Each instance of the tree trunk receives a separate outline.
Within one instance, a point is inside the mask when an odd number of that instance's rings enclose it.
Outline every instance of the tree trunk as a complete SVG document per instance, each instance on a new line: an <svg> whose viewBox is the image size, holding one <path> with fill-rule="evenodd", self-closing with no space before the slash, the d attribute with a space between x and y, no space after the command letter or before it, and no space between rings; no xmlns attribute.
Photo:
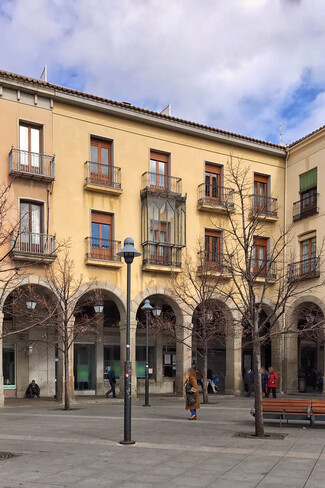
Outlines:
<svg viewBox="0 0 325 488"><path fill-rule="evenodd" d="M262 406L262 398L261 375L260 371L261 365L261 357L260 344L258 334L254 333L253 356L253 366L254 380L255 402L255 433L256 437L264 437L264 426Z"/></svg>
<svg viewBox="0 0 325 488"><path fill-rule="evenodd" d="M64 391L64 400L65 398L64 405L64 410L70 410L70 377L69 373L70 367L68 344L66 340L65 342L64 349L64 368L65 372Z"/></svg>
<svg viewBox="0 0 325 488"><path fill-rule="evenodd" d="M203 363L203 403L206 404L208 403L208 397L207 378L207 374L208 354L208 349L207 345L204 346Z"/></svg>

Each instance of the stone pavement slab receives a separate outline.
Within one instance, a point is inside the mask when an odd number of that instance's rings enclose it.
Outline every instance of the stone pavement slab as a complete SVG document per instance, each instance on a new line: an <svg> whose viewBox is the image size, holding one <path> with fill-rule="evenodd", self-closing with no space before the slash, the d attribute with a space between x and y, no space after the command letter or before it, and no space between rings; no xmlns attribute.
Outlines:
<svg viewBox="0 0 325 488"><path fill-rule="evenodd" d="M284 440L244 439L232 437L236 432L253 432L254 420L249 414L253 399L213 396L214 403L201 406L198 421L190 422L182 400L169 398L163 400L151 398L152 407L146 410L142 406L142 399L132 405L132 437L137 443L133 446L122 446L118 443L123 437L123 404L111 402L79 402L71 412L63 412L56 402L13 403L0 410L0 450L21 453L19 457L0 461L0 488L42 487L89 488L175 487L266 488L300 488L322 488L325 484L325 428L320 423L314 430L306 423L291 423L280 428L277 421L267 421L266 432L281 432L289 434Z"/></svg>

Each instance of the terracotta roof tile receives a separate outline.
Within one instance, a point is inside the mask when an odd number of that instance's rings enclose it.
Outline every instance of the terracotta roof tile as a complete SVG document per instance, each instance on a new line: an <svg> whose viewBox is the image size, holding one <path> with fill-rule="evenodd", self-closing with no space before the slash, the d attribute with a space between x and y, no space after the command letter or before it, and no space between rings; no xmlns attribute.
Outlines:
<svg viewBox="0 0 325 488"><path fill-rule="evenodd" d="M325 125L324 125L319 128L311 132L299 139L288 145L289 148L294 146L308 138L313 135L321 131L325 128Z"/></svg>
<svg viewBox="0 0 325 488"><path fill-rule="evenodd" d="M244 140L260 145L277 148L278 149L284 149L284 147L280 145L231 132L215 128L207 125L201 124L175 117L166 115L126 103L115 101L69 88L64 87L46 82L33 78L12 73L0 69L0 75L1 77L51 88L55 90L90 99L127 109L127 110L139 112L163 119L201 129L219 134Z"/></svg>

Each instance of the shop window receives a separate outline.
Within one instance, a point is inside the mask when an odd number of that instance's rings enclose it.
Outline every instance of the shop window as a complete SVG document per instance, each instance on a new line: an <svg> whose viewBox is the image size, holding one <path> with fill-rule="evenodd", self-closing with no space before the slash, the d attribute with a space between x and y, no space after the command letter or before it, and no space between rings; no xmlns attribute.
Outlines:
<svg viewBox="0 0 325 488"><path fill-rule="evenodd" d="M3 344L3 381L5 389L16 389L15 377L16 379L16 363L15 344Z"/></svg>
<svg viewBox="0 0 325 488"><path fill-rule="evenodd" d="M107 367L110 366L113 368L116 378L120 378L120 345L104 345L104 379L108 379L107 372Z"/></svg>
<svg viewBox="0 0 325 488"><path fill-rule="evenodd" d="M146 346L136 346L136 374L137 378L145 378L145 374L146 354ZM155 350L154 346L149 346L148 350L149 362L149 369L153 369L154 363L154 356Z"/></svg>
<svg viewBox="0 0 325 488"><path fill-rule="evenodd" d="M86 344L74 343L74 370L75 386L75 390L95 390L96 384L96 356L95 354L96 348L95 344Z"/></svg>

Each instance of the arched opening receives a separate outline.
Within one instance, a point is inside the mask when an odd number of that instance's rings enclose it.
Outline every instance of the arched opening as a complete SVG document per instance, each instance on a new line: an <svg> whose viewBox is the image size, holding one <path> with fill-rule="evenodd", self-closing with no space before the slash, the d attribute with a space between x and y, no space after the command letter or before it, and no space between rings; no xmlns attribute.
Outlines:
<svg viewBox="0 0 325 488"><path fill-rule="evenodd" d="M158 307L161 311L160 317L155 317L151 312L148 317L149 329L149 372L150 388L151 392L164 393L173 393L175 389L174 382L178 367L176 349L176 316L169 298L160 294L147 296L152 307ZM136 371L138 382L138 389L139 393L144 393L144 388L146 349L146 317L142 308L144 304L144 299L138 308L136 315L137 324L136 345Z"/></svg>
<svg viewBox="0 0 325 488"><path fill-rule="evenodd" d="M83 334L77 337L74 343L73 365L74 377L74 386L76 395L101 395L105 393L105 388L109 389L109 384L107 374L107 367L111 366L115 373L117 379L119 379L121 370L120 359L120 313L116 298L111 293L106 290L91 290L82 295L77 302L75 312L75 326L77 331L86 318L91 319L88 321L94 325L93 330L89 329L89 333Z"/></svg>
<svg viewBox="0 0 325 488"><path fill-rule="evenodd" d="M266 310L263 307L260 311L259 318L260 344L261 346L261 366L267 370L272 364L272 345L270 335L271 328L271 324L268 319L268 315ZM248 369L253 369L253 348L252 333L251 326L243 319L242 326L243 331L242 344L242 374Z"/></svg>
<svg viewBox="0 0 325 488"><path fill-rule="evenodd" d="M300 392L310 392L315 391L322 392L323 385L321 378L324 373L324 314L317 304L310 302L304 302L298 306L297 314L298 348L298 383Z"/></svg>
<svg viewBox="0 0 325 488"><path fill-rule="evenodd" d="M47 302L54 305L48 308L54 311L57 301L53 292L44 286L38 285L23 285L14 290L6 297L3 307L4 320L3 325L4 338L3 343L3 366L4 394L5 398L24 397L28 385L34 379L39 386L43 397L52 397L56 394L57 364L56 332L53 323L55 317L48 313Z"/></svg>
<svg viewBox="0 0 325 488"><path fill-rule="evenodd" d="M197 306L193 314L192 323L193 323L192 342L192 356L193 364L201 375L203 374L205 361L207 366L208 376L212 376L216 382L219 390L221 391L225 390L226 367L227 360L226 345L227 334L226 333L226 318L221 304L216 300L210 300Z"/></svg>

